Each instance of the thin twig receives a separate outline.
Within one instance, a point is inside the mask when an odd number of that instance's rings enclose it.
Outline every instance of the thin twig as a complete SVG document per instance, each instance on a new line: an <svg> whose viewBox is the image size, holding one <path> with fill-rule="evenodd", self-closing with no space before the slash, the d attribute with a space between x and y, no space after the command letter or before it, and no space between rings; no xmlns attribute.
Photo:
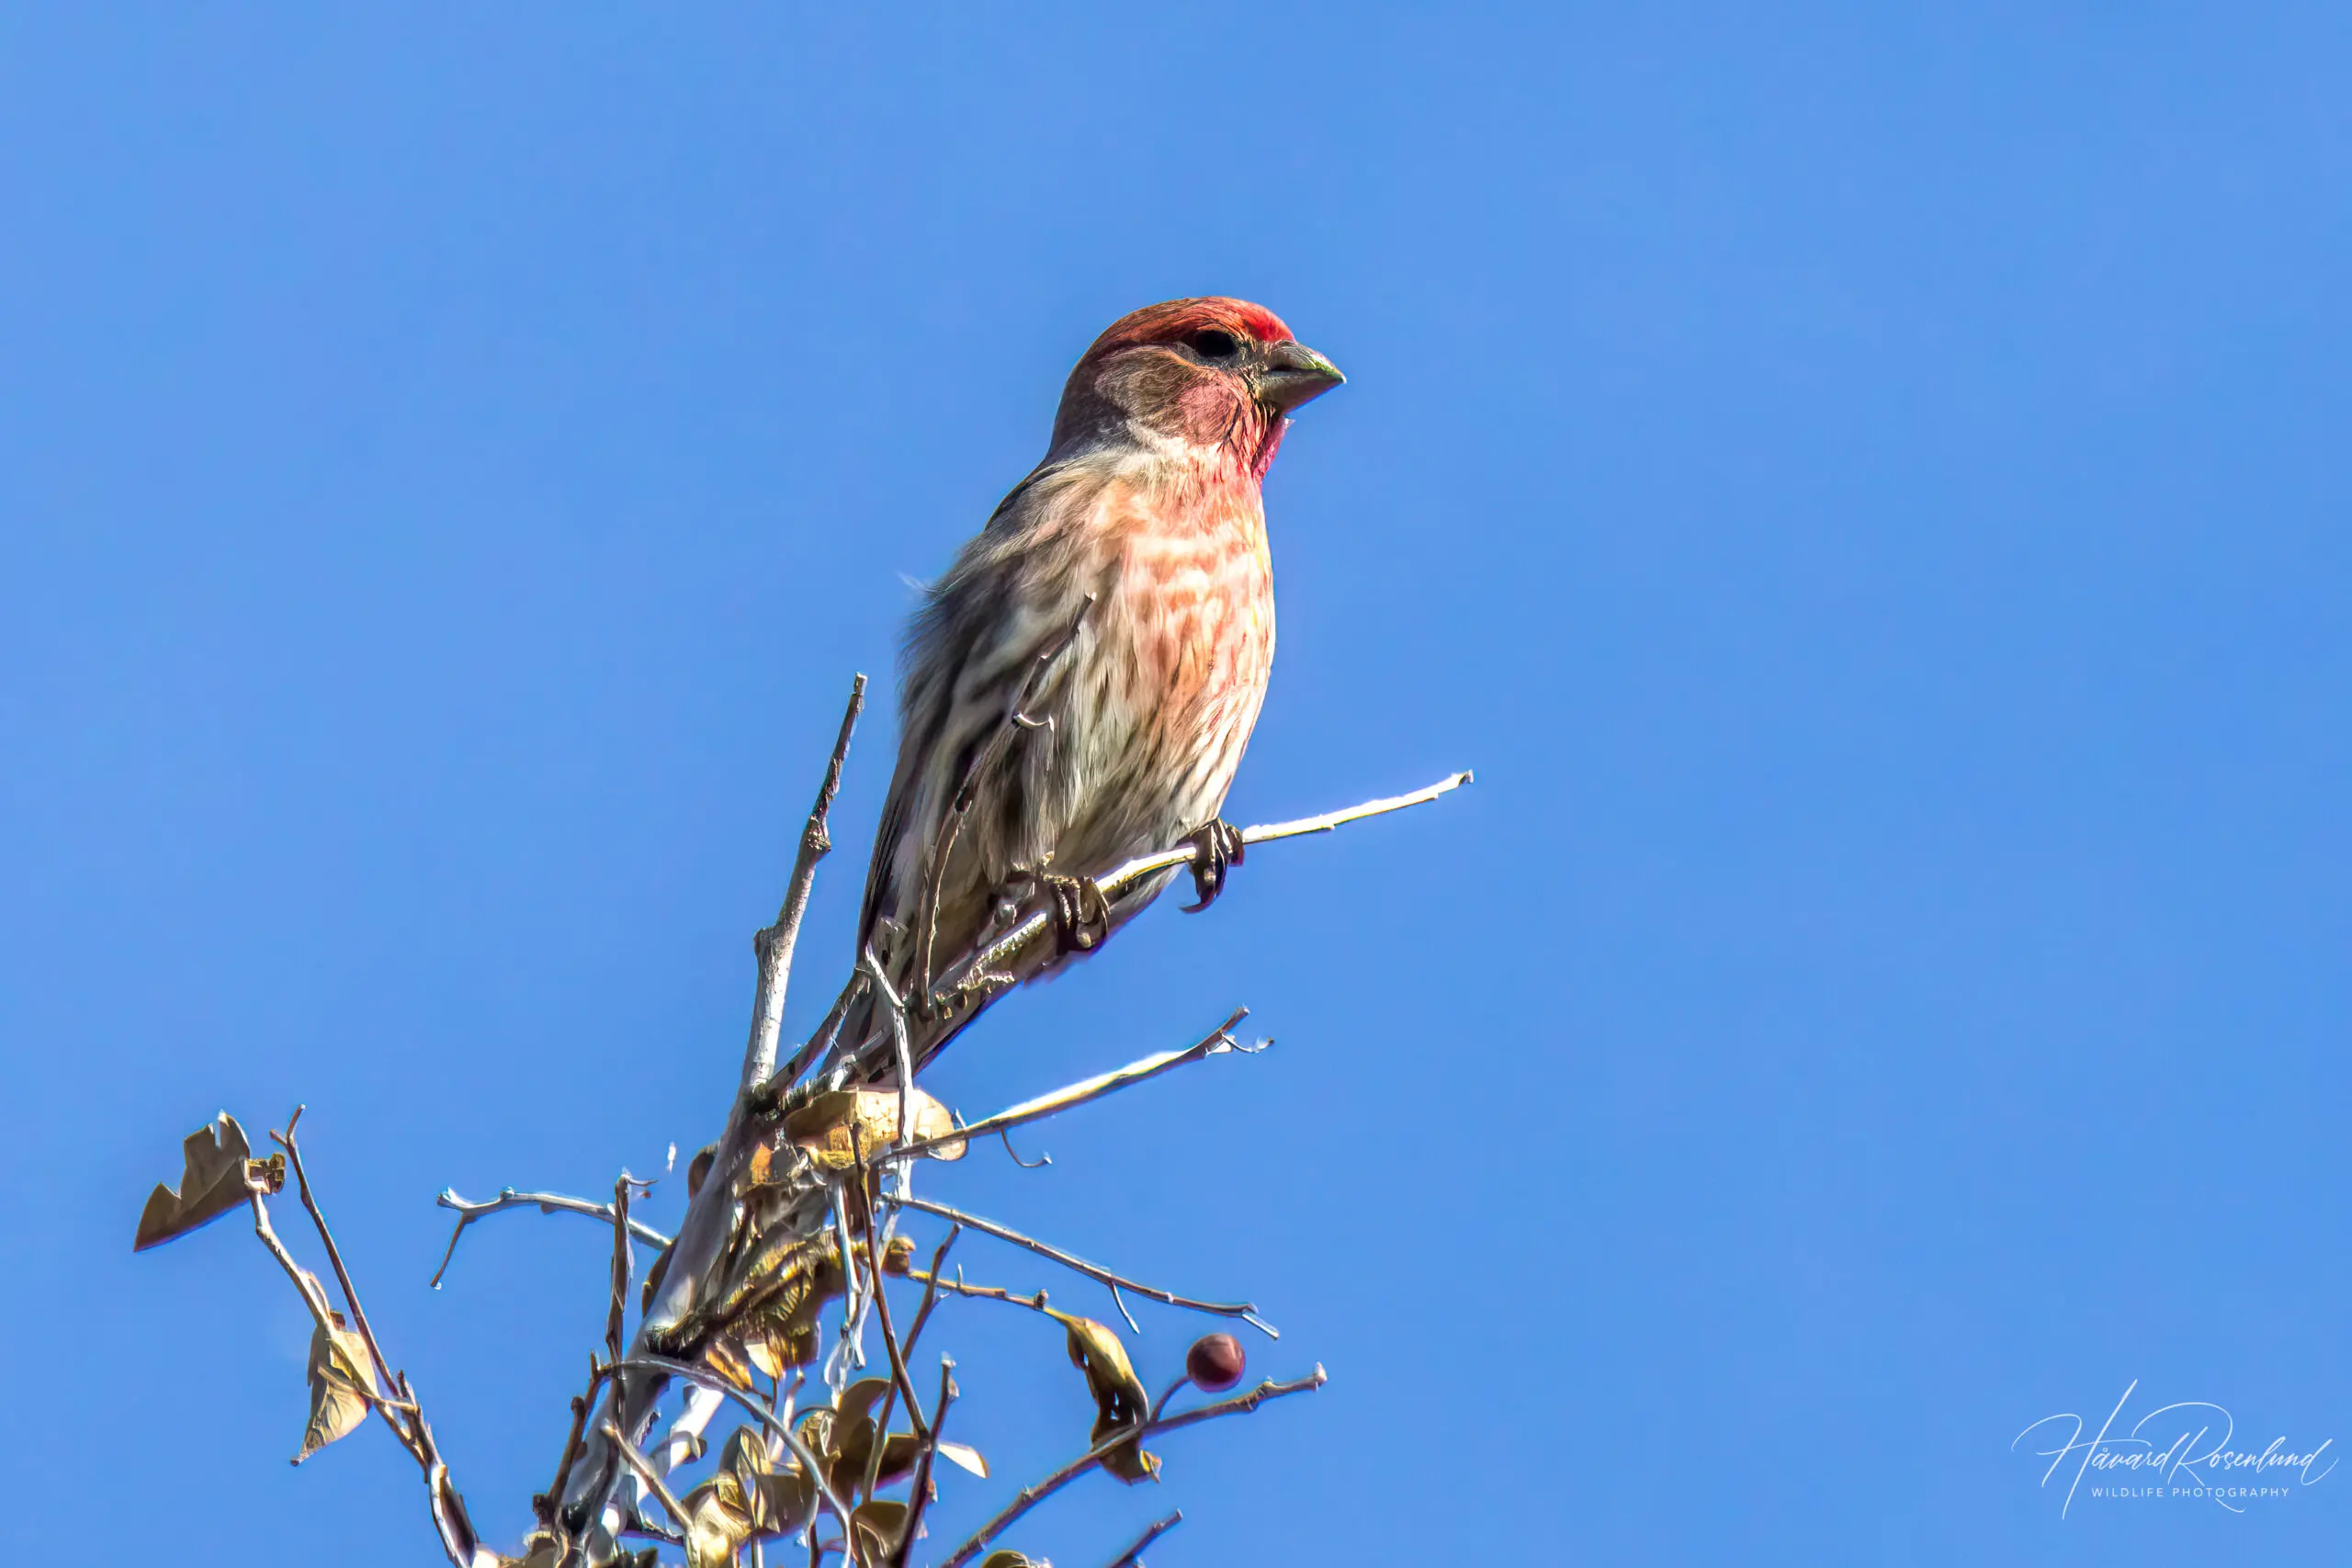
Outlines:
<svg viewBox="0 0 2352 1568"><path fill-rule="evenodd" d="M1141 1562L1141 1553L1161 1536L1183 1519L1182 1509L1177 1509L1147 1529L1140 1537L1110 1564L1107 1568L1145 1568Z"/></svg>
<svg viewBox="0 0 2352 1568"><path fill-rule="evenodd" d="M860 1170L855 1188L867 1243L865 1252L876 1314L893 1378L895 1394L904 1400L916 1437L928 1438L929 1434L912 1384L900 1341L895 1331L887 1295L881 1254L884 1250L871 1193L865 1188L870 1176ZM887 1432L890 1414L886 1404L876 1428ZM854 1154L860 1139L859 1125L853 1120L851 1126ZM845 1260L853 1269L854 1260Z"/></svg>
<svg viewBox="0 0 2352 1568"><path fill-rule="evenodd" d="M391 1397L370 1395L368 1404L421 1467L428 1494L428 1507L446 1555L456 1568L493 1568L499 1558L485 1555L412 1385L404 1373L386 1373L386 1384ZM262 1190L248 1183L248 1196L256 1233L300 1292L320 1331L331 1334L334 1318L319 1281L297 1265L269 1224ZM292 1135L302 1109L298 1106L283 1134L271 1134L285 1145L298 1175L298 1188L327 1248L355 1320L364 1325L355 1292L319 1207L311 1196ZM362 1335L379 1369L386 1365L380 1348L370 1333Z"/></svg>
<svg viewBox="0 0 2352 1568"><path fill-rule="evenodd" d="M934 1252L921 1304L908 1334L905 1349L910 1356L936 1303L938 1276L945 1257L961 1232L960 1225L951 1225L950 1230L939 1244Z"/></svg>
<svg viewBox="0 0 2352 1568"><path fill-rule="evenodd" d="M312 1316L318 1330L332 1337L335 1315L316 1278L296 1263L269 1222L261 1190L248 1186L248 1200L254 1216L255 1234L287 1274ZM407 1428L391 1409L379 1404L376 1411L412 1456L422 1460Z"/></svg>
<svg viewBox="0 0 2352 1568"><path fill-rule="evenodd" d="M1242 1047L1230 1032L1249 1013L1247 1007L1235 1010L1212 1033L1185 1048L1159 1053L1021 1103L948 1134L879 1150L873 1157L875 1163L889 1163L919 1156L946 1145L961 1143L1057 1114L1210 1056L1238 1051L1250 1055L1264 1046Z"/></svg>
<svg viewBox="0 0 2352 1568"><path fill-rule="evenodd" d="M691 1522L682 1504L671 1492L663 1479L648 1460L623 1434L616 1424L607 1419L599 1429L628 1465L635 1471L650 1493L683 1530L691 1530Z"/></svg>
<svg viewBox="0 0 2352 1568"><path fill-rule="evenodd" d="M1015 1499L965 1542L939 1568L959 1568L1037 1503L1077 1478L1113 1449L1130 1443L1137 1445L1159 1434L1225 1416L1250 1413L1270 1399L1320 1388L1329 1379L1319 1363L1312 1375L1281 1384L1269 1380L1247 1394L1159 1421L1117 1428L1085 1453L1045 1479L1021 1490Z"/></svg>
<svg viewBox="0 0 2352 1568"><path fill-rule="evenodd" d="M929 1201L908 1196L895 1200L900 1206L936 1215L1032 1250L1109 1287L1115 1293L1122 1289L1170 1305L1222 1316L1240 1318L1273 1338L1280 1338L1279 1331L1257 1316L1255 1303L1218 1303L1182 1296L1125 1278L999 1224Z"/></svg>
<svg viewBox="0 0 2352 1568"><path fill-rule="evenodd" d="M760 968L752 1021L741 1081L743 1093L757 1088L774 1073L793 955L812 888L817 864L831 849L827 816L838 791L854 728L864 706L866 677L856 675L824 777L804 829L787 890L775 924L754 936Z"/></svg>
<svg viewBox="0 0 2352 1568"><path fill-rule="evenodd" d="M614 1218L610 1293L606 1328L607 1364L616 1369L625 1356L626 1348L623 1337L628 1287L633 1271L627 1221L631 1180L625 1170L616 1183L613 1208ZM613 1378L613 1407L616 1418L622 1414L625 1404L625 1392L621 1377L616 1370Z"/></svg>
<svg viewBox="0 0 2352 1568"><path fill-rule="evenodd" d="M360 1303L347 1269L310 1186L294 1130L304 1108L298 1104L284 1132L271 1131L272 1139L285 1148L295 1176L300 1199L313 1222L353 1318L353 1325L358 1330L387 1387L397 1381Z"/></svg>
<svg viewBox="0 0 2352 1568"><path fill-rule="evenodd" d="M586 1199L553 1192L520 1191L510 1187L502 1189L497 1198L477 1203L463 1199L451 1189L445 1189L435 1199L436 1205L458 1213L459 1216L440 1267L428 1283L438 1290L464 1230L470 1224L496 1213L526 1206L537 1206L542 1213L570 1213L594 1218L609 1226L614 1221L613 1208ZM669 1246L671 1237L633 1217L628 1222L631 1235L657 1248Z"/></svg>
<svg viewBox="0 0 2352 1568"><path fill-rule="evenodd" d="M553 1483L541 1499L535 1499L535 1512L543 1524L558 1529L561 1515L560 1505L573 1465L580 1451L588 1416L608 1370L597 1363L591 1354L589 1383L584 1394L573 1396L571 1404L573 1418Z"/></svg>
<svg viewBox="0 0 2352 1568"><path fill-rule="evenodd" d="M952 1376L956 1362L945 1355L941 1358L940 1391L927 1428L923 1423L920 1410L910 1401L910 1416L922 1437L910 1492L909 1510L898 1546L891 1554L889 1568L905 1568L929 1497L933 1462L947 1411L958 1393Z"/></svg>
<svg viewBox="0 0 2352 1568"><path fill-rule="evenodd" d="M1379 799L1315 817L1242 829L1239 837L1244 846L1333 830L1348 823L1430 802L1473 780L1472 773L1464 771L1411 794ZM1031 915L951 972L946 985L932 998L934 1008L952 1006L964 982L1003 970L1005 964L1047 929L1052 917L1042 909ZM1188 843L1128 861L1095 882L1107 900L1150 875L1192 863L1196 851Z"/></svg>
<svg viewBox="0 0 2352 1568"><path fill-rule="evenodd" d="M923 1279L928 1286L969 1298L995 1300L1041 1313L1048 1311L1048 1293L1042 1289L1029 1296L1023 1296L1004 1287L969 1284L961 1279L959 1267L959 1277L952 1280L910 1270L909 1278Z"/></svg>
<svg viewBox="0 0 2352 1568"><path fill-rule="evenodd" d="M830 1049L842 1024L847 1010L866 985L863 972L854 975L819 1026L781 1071L772 1077L771 1085L779 1088L796 1083L810 1065Z"/></svg>

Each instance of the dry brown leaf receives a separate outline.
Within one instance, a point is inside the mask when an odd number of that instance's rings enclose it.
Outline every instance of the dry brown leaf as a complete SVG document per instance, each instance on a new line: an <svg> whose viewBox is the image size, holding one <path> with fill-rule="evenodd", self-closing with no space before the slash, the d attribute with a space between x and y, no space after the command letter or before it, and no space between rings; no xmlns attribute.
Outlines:
<svg viewBox="0 0 2352 1568"><path fill-rule="evenodd" d="M144 1205L134 1242L134 1251L144 1250L190 1232L243 1203L247 1197L246 1173L249 1164L272 1193L283 1184L284 1157L274 1154L268 1160L253 1161L247 1138L235 1120L223 1111L215 1121L189 1134L183 1142L184 1173L177 1191L158 1183Z"/></svg>
<svg viewBox="0 0 2352 1568"><path fill-rule="evenodd" d="M1149 1407L1149 1400L1116 1334L1100 1322L1057 1313L1049 1314L1066 1325L1069 1359L1082 1371L1099 1410L1090 1440L1097 1446L1121 1429L1140 1427ZM1106 1451L1100 1460L1103 1468L1131 1484L1159 1475L1159 1457L1143 1451L1138 1441L1129 1441Z"/></svg>
<svg viewBox="0 0 2352 1568"><path fill-rule="evenodd" d="M817 1407L805 1412L796 1426L795 1431L803 1447L812 1454L822 1457L831 1451L834 1427L834 1414L829 1407Z"/></svg>
<svg viewBox="0 0 2352 1568"><path fill-rule="evenodd" d="M834 1090L816 1096L786 1118L783 1130L785 1139L805 1150L821 1169L837 1172L854 1166L860 1149L869 1157L899 1141L900 1098L897 1089L863 1089ZM919 1141L945 1136L956 1131L954 1117L934 1099L918 1087L909 1095L909 1124L911 1136ZM961 1159L967 1146L959 1138L928 1152L930 1157L946 1160Z"/></svg>
<svg viewBox="0 0 2352 1568"><path fill-rule="evenodd" d="M842 1391L833 1403L837 1424L842 1422L854 1422L857 1418L866 1416L893 1392L893 1382L885 1378L869 1378L855 1382Z"/></svg>
<svg viewBox="0 0 2352 1568"><path fill-rule="evenodd" d="M741 1490L754 1537L797 1535L813 1517L817 1495L814 1484L788 1455L778 1464L770 1463L764 1435L749 1427L738 1427L722 1448L718 1469L734 1476Z"/></svg>
<svg viewBox="0 0 2352 1568"><path fill-rule="evenodd" d="M736 1475L722 1470L679 1499L688 1519L685 1546L688 1568L736 1568L741 1549L754 1534L748 1498Z"/></svg>
<svg viewBox="0 0 2352 1568"><path fill-rule="evenodd" d="M989 1472L985 1458L976 1450L967 1445L944 1439L935 1444L938 1454L977 1477L986 1479Z"/></svg>
<svg viewBox="0 0 2352 1568"><path fill-rule="evenodd" d="M895 1547L906 1526L910 1510L907 1504L892 1500L875 1499L859 1506L852 1511L852 1522L860 1536L875 1542L866 1554L869 1561L879 1561Z"/></svg>
<svg viewBox="0 0 2352 1568"><path fill-rule="evenodd" d="M369 1411L368 1396L380 1392L363 1337L346 1327L342 1314L331 1312L332 1336L325 1325L315 1325L309 1358L310 1415L301 1449L291 1461L297 1465L363 1424Z"/></svg>

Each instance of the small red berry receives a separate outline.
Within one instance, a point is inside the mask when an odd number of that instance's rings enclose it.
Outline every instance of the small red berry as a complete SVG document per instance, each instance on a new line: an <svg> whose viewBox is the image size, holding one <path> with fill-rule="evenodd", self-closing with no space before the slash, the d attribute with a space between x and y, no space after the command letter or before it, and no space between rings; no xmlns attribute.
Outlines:
<svg viewBox="0 0 2352 1568"><path fill-rule="evenodd" d="M1241 1379L1247 1362L1243 1348L1232 1335L1219 1333L1204 1336L1190 1348L1186 1359L1186 1371L1192 1382L1205 1392L1218 1392L1231 1387Z"/></svg>

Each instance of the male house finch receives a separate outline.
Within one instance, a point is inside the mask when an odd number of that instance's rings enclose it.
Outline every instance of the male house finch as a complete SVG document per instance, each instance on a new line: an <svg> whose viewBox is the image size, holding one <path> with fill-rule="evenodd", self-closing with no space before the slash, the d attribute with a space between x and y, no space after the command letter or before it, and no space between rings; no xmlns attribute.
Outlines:
<svg viewBox="0 0 2352 1568"><path fill-rule="evenodd" d="M1081 357L1066 384L1046 458L997 507L912 619L902 660L900 748L869 872L858 940L908 1006L912 1059L919 1066L978 1010L969 1004L934 1016L922 994L947 966L1043 901L1057 911L1057 942L1035 944L1012 968L1029 978L1092 946L1158 896L1164 874L1104 902L1091 880L1132 858L1194 839L1200 897L1214 897L1238 839L1216 818L1264 698L1274 643L1273 600L1260 487L1295 409L1344 378L1265 309L1238 299L1204 297L1151 305L1116 321ZM855 1047L877 1026L871 995L849 1008L841 1039Z"/></svg>

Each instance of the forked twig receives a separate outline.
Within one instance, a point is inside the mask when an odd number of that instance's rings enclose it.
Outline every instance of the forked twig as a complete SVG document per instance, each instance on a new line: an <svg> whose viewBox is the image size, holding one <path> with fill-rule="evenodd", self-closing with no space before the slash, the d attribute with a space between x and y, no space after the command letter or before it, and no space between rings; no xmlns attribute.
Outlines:
<svg viewBox="0 0 2352 1568"><path fill-rule="evenodd" d="M922 1435L922 1443L912 1483L909 1510L899 1540L890 1558L890 1568L905 1568L932 1489L931 1477L945 1416L958 1392L952 1374L956 1364L951 1358L942 1356L939 1394L927 1427L923 1426L920 1411L910 1403L910 1415Z"/></svg>
<svg viewBox="0 0 2352 1568"><path fill-rule="evenodd" d="M824 777L803 832L786 897L775 923L754 935L754 947L760 963L752 1021L741 1081L741 1091L747 1093L766 1080L774 1071L794 951L812 889L818 863L830 852L829 812L837 793L854 727L863 708L867 678L856 675Z"/></svg>
<svg viewBox="0 0 2352 1568"><path fill-rule="evenodd" d="M961 1143L1057 1114L1210 1056L1237 1051L1252 1055L1265 1046L1242 1047L1230 1032L1250 1013L1247 1008L1238 1008L1214 1032L1193 1045L1177 1050L1162 1052L1021 1103L945 1134L887 1147L872 1156L873 1163L886 1163L919 1156L944 1145Z"/></svg>
<svg viewBox="0 0 2352 1568"><path fill-rule="evenodd" d="M464 1230L478 1221L512 1209L536 1205L542 1213L570 1213L594 1218L609 1226L615 1220L613 1208L589 1200L554 1192L521 1191L510 1187L502 1190L496 1199L477 1202L465 1200L447 1188L435 1198L435 1205L457 1212L459 1217L440 1266L429 1282L433 1289L439 1289ZM658 1248L669 1246L672 1238L651 1226L631 1217L628 1222L631 1235Z"/></svg>
<svg viewBox="0 0 2352 1568"><path fill-rule="evenodd" d="M664 1480L649 1461L623 1434L617 1425L608 1419L600 1426L601 1434L613 1445L622 1459L637 1474L683 1531L691 1529L691 1522L683 1506L669 1489Z"/></svg>
<svg viewBox="0 0 2352 1568"><path fill-rule="evenodd" d="M959 1568L1036 1504L1091 1468L1109 1450L1131 1442L1138 1445L1157 1435L1226 1416L1250 1413L1266 1401L1299 1392L1319 1389L1329 1379L1319 1363L1311 1376L1280 1383L1268 1380L1248 1393L1170 1417L1113 1430L1085 1453L1041 1481L1023 1489L1011 1504L966 1540L939 1568Z"/></svg>
<svg viewBox="0 0 2352 1568"><path fill-rule="evenodd" d="M1272 1338L1280 1338L1279 1331L1257 1316L1255 1303L1219 1303L1185 1297L1125 1277L1005 1226L944 1205L910 1196L902 1196L893 1201L902 1207L931 1213L1032 1250L1111 1288L1115 1298L1122 1290L1170 1305L1246 1321Z"/></svg>

